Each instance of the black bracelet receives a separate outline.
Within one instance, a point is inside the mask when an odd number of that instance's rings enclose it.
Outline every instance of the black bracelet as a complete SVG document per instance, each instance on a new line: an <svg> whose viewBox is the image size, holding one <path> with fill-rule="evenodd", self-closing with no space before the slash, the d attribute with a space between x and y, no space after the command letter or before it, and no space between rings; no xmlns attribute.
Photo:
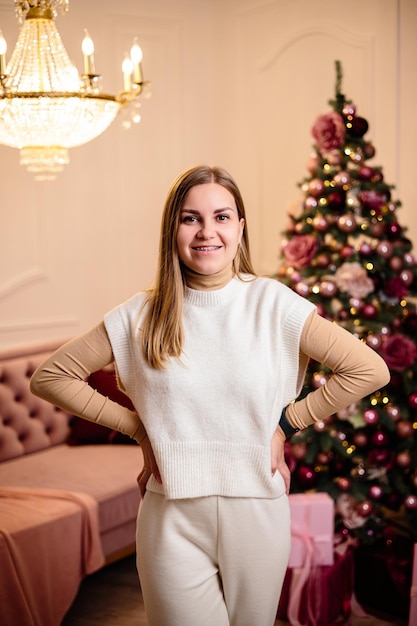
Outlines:
<svg viewBox="0 0 417 626"><path fill-rule="evenodd" d="M281 415L280 422L279 420L279 425L282 429L287 439L289 438L300 430L299 428L295 428L291 425L286 416L286 409L284 408Z"/></svg>

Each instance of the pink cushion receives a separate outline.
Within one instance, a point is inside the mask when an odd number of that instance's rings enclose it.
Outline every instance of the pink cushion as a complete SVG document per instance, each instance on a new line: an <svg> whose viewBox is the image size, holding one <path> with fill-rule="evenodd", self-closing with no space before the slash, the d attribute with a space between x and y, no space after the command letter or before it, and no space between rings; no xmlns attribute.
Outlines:
<svg viewBox="0 0 417 626"><path fill-rule="evenodd" d="M69 432L69 414L38 398L30 392L29 383L32 373L47 355L44 351L26 356L20 356L0 361L0 461L20 456L62 443L66 440Z"/></svg>

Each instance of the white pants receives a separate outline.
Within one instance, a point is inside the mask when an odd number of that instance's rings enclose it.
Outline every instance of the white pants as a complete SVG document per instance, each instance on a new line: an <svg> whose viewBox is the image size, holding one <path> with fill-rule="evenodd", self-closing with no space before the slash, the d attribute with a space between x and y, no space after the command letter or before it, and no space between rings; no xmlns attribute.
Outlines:
<svg viewBox="0 0 417 626"><path fill-rule="evenodd" d="M290 552L290 517L288 499L285 495L277 499L227 498L214 496L182 500L168 500L161 495L147 491L139 511L137 529L137 564L148 622L148 626L273 626Z"/></svg>

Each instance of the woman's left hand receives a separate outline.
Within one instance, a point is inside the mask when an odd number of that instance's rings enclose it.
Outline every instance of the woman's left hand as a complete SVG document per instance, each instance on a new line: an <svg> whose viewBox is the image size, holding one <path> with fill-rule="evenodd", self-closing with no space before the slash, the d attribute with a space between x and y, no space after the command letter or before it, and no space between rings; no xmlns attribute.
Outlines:
<svg viewBox="0 0 417 626"><path fill-rule="evenodd" d="M280 426L278 426L273 435L271 443L271 471L273 476L277 470L279 471L283 478L287 495L289 494L290 486L290 479L291 477L289 468L285 460L284 449L286 438L284 433Z"/></svg>
<svg viewBox="0 0 417 626"><path fill-rule="evenodd" d="M139 487L142 498L144 497L146 490L146 485L150 476L153 474L156 480L162 485L162 482L158 466L155 459L151 444L147 435L141 442L141 446L143 454L144 462L143 468L137 478L137 482Z"/></svg>

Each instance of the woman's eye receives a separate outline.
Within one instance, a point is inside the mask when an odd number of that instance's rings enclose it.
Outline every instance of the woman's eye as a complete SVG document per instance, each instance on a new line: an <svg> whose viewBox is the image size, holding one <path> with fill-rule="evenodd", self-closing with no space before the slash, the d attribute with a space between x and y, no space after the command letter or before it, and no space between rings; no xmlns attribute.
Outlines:
<svg viewBox="0 0 417 626"><path fill-rule="evenodd" d="M185 223L193 223L197 221L197 219L195 216L191 215L185 215L184 217L183 215L182 222Z"/></svg>
<svg viewBox="0 0 417 626"><path fill-rule="evenodd" d="M218 220L223 222L229 220L229 216L225 214L221 214L217 216Z"/></svg>

